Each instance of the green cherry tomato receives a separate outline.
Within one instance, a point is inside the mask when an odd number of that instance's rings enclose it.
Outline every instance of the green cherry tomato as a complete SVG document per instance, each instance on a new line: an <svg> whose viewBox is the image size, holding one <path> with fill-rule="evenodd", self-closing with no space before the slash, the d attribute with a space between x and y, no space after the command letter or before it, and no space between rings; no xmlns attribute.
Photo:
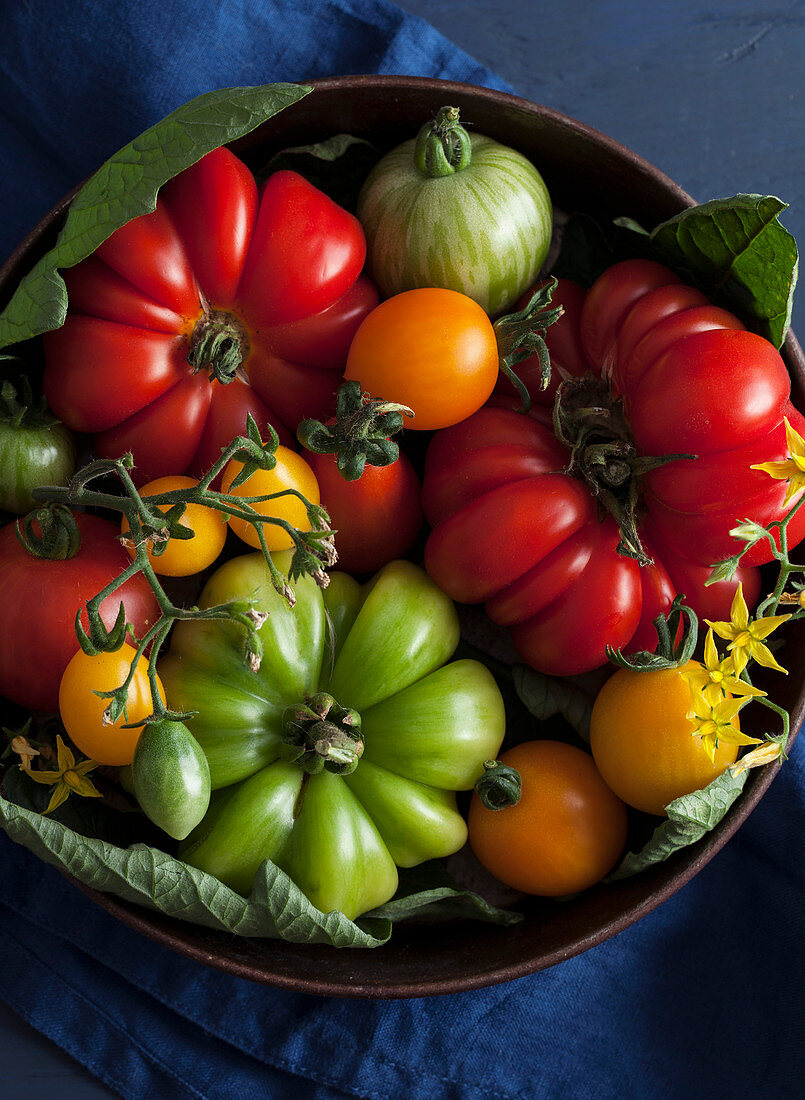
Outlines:
<svg viewBox="0 0 805 1100"><path fill-rule="evenodd" d="M466 824L456 808L455 791L470 789L483 770L483 762L498 751L505 729L504 705L491 673L480 663L464 660L449 663L460 631L454 605L417 566L405 561L393 561L364 586L337 572L323 593L310 578L296 582L297 603L292 611L274 589L261 554L230 560L212 576L200 599L203 606L244 597L267 616L258 633L264 654L256 672L245 662L243 629L227 622L176 624L170 652L159 665L167 696L174 707L198 712L188 725L207 756L214 792L208 813L182 846L182 858L246 894L261 863L268 858L284 869L322 912L338 909L353 918L390 898L397 886L397 868L454 853L466 840ZM290 567L290 554L274 556L281 569Z"/></svg>

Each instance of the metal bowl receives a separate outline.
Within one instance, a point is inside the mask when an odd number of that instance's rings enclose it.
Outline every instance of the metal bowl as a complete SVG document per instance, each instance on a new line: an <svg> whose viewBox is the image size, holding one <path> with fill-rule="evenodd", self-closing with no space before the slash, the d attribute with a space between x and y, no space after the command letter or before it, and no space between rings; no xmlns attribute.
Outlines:
<svg viewBox="0 0 805 1100"><path fill-rule="evenodd" d="M407 997L453 993L503 982L550 967L617 934L666 900L705 866L746 819L773 780L777 767L752 772L743 794L716 829L702 841L636 877L592 889L563 904L533 898L524 904L525 920L510 929L467 921L397 925L389 943L375 950L337 949L258 939L241 939L180 922L76 884L99 905L134 929L184 955L242 978L307 993L355 997ZM455 105L472 128L520 150L539 166L555 202L565 210L582 209L603 219L627 214L649 227L694 204L694 200L659 170L605 135L554 111L510 95L465 84L413 77L350 76L311 81L315 91L232 146L254 163L281 149L320 140L338 132L349 132L387 148L412 135L420 123L445 104ZM17 282L54 242L71 194L42 219L0 270L0 304L4 304ZM788 645L785 656L791 675L774 683L775 699L790 711L794 731L805 717L805 647ZM805 385L805 358L793 334L788 336L783 353L793 379L793 398L802 408Z"/></svg>

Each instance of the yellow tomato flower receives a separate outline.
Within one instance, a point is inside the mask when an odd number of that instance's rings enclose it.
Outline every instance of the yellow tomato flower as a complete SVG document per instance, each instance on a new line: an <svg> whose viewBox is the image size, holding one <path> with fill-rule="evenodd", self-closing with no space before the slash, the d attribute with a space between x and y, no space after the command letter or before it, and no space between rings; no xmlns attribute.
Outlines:
<svg viewBox="0 0 805 1100"><path fill-rule="evenodd" d="M750 622L747 606L743 596L742 585L739 581L731 607L731 622L713 622L705 620L718 636L730 643L727 648L732 654L736 677L740 677L750 658L762 666L788 673L776 660L770 650L763 642L776 628L789 619L790 615L767 616Z"/></svg>
<svg viewBox="0 0 805 1100"><path fill-rule="evenodd" d="M21 765L29 776L38 783L53 786L52 796L44 813L47 814L64 802L72 792L88 797L103 797L86 774L98 767L98 762L87 759L77 764L73 753L60 736L57 736L57 770L34 770L30 768L30 762L23 761Z"/></svg>
<svg viewBox="0 0 805 1100"><path fill-rule="evenodd" d="M784 507L798 493L805 488L805 439L792 427L787 418L784 419L789 458L781 462L770 462L754 465L750 468L763 471L776 480L786 480L788 484L784 501Z"/></svg>
<svg viewBox="0 0 805 1100"><path fill-rule="evenodd" d="M714 761L716 747L721 742L740 745L758 744L760 740L742 733L732 722L743 706L750 701L749 697L724 699L716 705L711 704L702 694L695 694L691 700L691 708L687 716L694 726L694 735L701 736L703 747Z"/></svg>
<svg viewBox="0 0 805 1100"><path fill-rule="evenodd" d="M781 763L785 756L784 746L781 739L775 738L765 741L753 750L746 754L730 766L733 774L737 776L752 768L764 766L770 763Z"/></svg>
<svg viewBox="0 0 805 1100"><path fill-rule="evenodd" d="M690 684L692 695L702 694L707 702L715 705L727 696L766 696L764 692L742 679L736 674L733 654L720 660L716 647L712 626L708 631L704 649L702 664L680 673Z"/></svg>

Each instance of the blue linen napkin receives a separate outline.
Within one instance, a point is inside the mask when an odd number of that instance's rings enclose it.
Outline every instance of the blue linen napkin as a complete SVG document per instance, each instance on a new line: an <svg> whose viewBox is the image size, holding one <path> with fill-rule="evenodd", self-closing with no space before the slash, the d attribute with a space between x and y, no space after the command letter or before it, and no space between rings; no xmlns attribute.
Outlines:
<svg viewBox="0 0 805 1100"><path fill-rule="evenodd" d="M318 998L252 985L178 956L118 924L54 871L0 835L0 997L123 1097L234 1100L304 1096L319 1100L350 1096L486 1100L565 1097L794 1096L805 1064L800 1021L805 1015L801 976L805 962L805 776L800 744L750 821L705 870L677 896L616 938L549 971L487 990L428 1000L356 1001ZM49 207L120 145L187 99L209 88L357 72L427 74L504 88L504 84L426 25L383 0L147 0L110 5L100 0L29 0L5 11L0 53L0 257L4 256Z"/></svg>

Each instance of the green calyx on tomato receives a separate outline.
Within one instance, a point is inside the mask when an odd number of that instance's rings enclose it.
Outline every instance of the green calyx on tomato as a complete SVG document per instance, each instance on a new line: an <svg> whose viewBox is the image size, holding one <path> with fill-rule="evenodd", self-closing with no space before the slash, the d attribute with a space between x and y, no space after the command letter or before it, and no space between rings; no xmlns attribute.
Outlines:
<svg viewBox="0 0 805 1100"><path fill-rule="evenodd" d="M399 456L399 446L390 437L403 429L404 415L414 416L414 411L405 405L371 397L363 392L360 382L353 380L343 382L338 391L335 418L326 424L311 418L303 420L298 427L296 436L306 449L318 454L335 454L339 472L348 481L356 481L362 476L366 462L375 467L383 467L395 463Z"/></svg>
<svg viewBox="0 0 805 1100"><path fill-rule="evenodd" d="M195 323L186 360L193 368L193 374L206 370L210 381L216 380L222 384L227 384L234 380L242 363L248 356L249 345L246 330L234 315L223 312L206 313Z"/></svg>
<svg viewBox="0 0 805 1100"><path fill-rule="evenodd" d="M653 650L642 650L627 656L621 651L607 647L607 655L610 661L619 667L635 671L669 669L685 665L693 658L699 636L698 619L694 611L683 603L683 596L676 594L667 613L661 613L652 621L657 637L657 643Z"/></svg>
<svg viewBox="0 0 805 1100"><path fill-rule="evenodd" d="M356 710L340 706L327 692L318 692L303 703L286 707L282 717L284 739L279 751L281 758L290 762L295 762L307 773L316 774L324 768L336 774L345 775L355 771L365 748L361 736L361 718Z"/></svg>
<svg viewBox="0 0 805 1100"><path fill-rule="evenodd" d="M696 459L697 455L676 453L657 456L645 456L638 453L620 400L614 398L607 383L591 375L580 378L566 379L557 392L553 413L554 435L571 451L566 471L585 483L599 503L615 519L620 536L617 552L635 559L643 566L652 560L643 546L638 529L638 510L641 482L647 473L673 462Z"/></svg>
<svg viewBox="0 0 805 1100"><path fill-rule="evenodd" d="M418 287L441 287L466 293L494 316L513 303L534 279L546 257L552 234L552 205L543 179L532 163L516 151L480 134L469 135L458 123L458 109L447 107L413 139L403 143L380 160L367 178L360 193L357 211L367 237L369 271L385 298Z"/></svg>
<svg viewBox="0 0 805 1100"><path fill-rule="evenodd" d="M472 144L468 132L460 125L458 108L448 106L440 109L435 118L424 125L417 136L414 149L414 163L423 176L430 179L451 175L468 167L472 158Z"/></svg>
<svg viewBox="0 0 805 1100"><path fill-rule="evenodd" d="M416 565L401 560L390 563L365 586L337 572L323 591L307 577L298 581L296 606L291 611L274 589L262 556L250 555L228 561L213 575L201 596L202 606L248 595L255 609L268 615L259 629L264 657L257 671L244 664L241 634L233 624L213 622L176 623L170 652L159 664L160 675L172 706L198 712L189 725L207 758L214 792L208 814L186 841L181 857L246 894L261 862L269 858L288 873L318 908L358 915L390 898L397 886L397 868L455 852L466 840L466 825L455 804L455 791L471 789L487 760L498 752L506 726L503 702L490 672L477 661L448 662L459 638L455 606ZM336 731L321 739L316 727L324 710ZM327 741L326 752L339 775L325 765L317 741ZM277 563L287 568L287 555L276 555ZM362 754L356 737L359 713Z"/></svg>
<svg viewBox="0 0 805 1100"><path fill-rule="evenodd" d="M519 802L522 795L522 780L516 769L494 760L484 761L484 773L477 781L474 788L484 807L491 810L500 810L506 807L515 805Z"/></svg>
<svg viewBox="0 0 805 1100"><path fill-rule="evenodd" d="M14 530L20 545L33 557L50 561L63 561L75 557L81 546L81 536L75 516L66 505L53 503L31 510L21 519L16 522Z"/></svg>

